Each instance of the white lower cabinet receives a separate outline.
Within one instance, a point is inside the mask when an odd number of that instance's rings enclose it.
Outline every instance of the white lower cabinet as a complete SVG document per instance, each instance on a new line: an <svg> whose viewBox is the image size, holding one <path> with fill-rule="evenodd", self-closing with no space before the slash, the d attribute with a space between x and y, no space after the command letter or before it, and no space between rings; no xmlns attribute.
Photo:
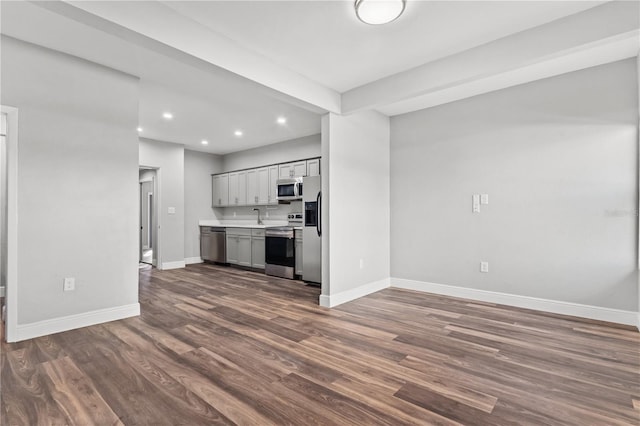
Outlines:
<svg viewBox="0 0 640 426"><path fill-rule="evenodd" d="M226 238L226 253L227 263L232 264L238 264L238 240L235 235L231 235L227 233Z"/></svg>
<svg viewBox="0 0 640 426"><path fill-rule="evenodd" d="M251 244L251 266L254 268L265 269L265 231L262 229L252 229Z"/></svg>
<svg viewBox="0 0 640 426"><path fill-rule="evenodd" d="M244 236L238 236L238 265L243 266L251 267L251 253L252 255L251 246L251 236L242 235Z"/></svg>
<svg viewBox="0 0 640 426"><path fill-rule="evenodd" d="M241 266L251 266L251 228L227 228L226 231L227 253L227 263L240 265Z"/></svg>
<svg viewBox="0 0 640 426"><path fill-rule="evenodd" d="M226 228L227 263L236 265L261 269L265 269L265 234L263 229L240 228Z"/></svg>
<svg viewBox="0 0 640 426"><path fill-rule="evenodd" d="M297 230L296 228L295 233L295 274L301 276L303 275L303 271L302 267L303 263L303 259L302 255L303 251L303 240L302 236L303 232L302 230Z"/></svg>

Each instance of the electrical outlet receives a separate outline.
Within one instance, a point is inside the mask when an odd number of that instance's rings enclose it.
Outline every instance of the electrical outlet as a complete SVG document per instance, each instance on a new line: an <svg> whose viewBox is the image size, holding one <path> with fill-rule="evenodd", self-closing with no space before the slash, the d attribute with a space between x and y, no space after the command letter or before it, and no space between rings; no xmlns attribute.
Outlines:
<svg viewBox="0 0 640 426"><path fill-rule="evenodd" d="M480 263L480 272L487 273L489 272L489 262L483 261L481 262Z"/></svg>
<svg viewBox="0 0 640 426"><path fill-rule="evenodd" d="M75 290L75 278L73 277L65 277L63 283L63 291L71 291Z"/></svg>
<svg viewBox="0 0 640 426"><path fill-rule="evenodd" d="M480 199L480 204L484 205L488 205L489 203L489 195L487 194L481 194Z"/></svg>

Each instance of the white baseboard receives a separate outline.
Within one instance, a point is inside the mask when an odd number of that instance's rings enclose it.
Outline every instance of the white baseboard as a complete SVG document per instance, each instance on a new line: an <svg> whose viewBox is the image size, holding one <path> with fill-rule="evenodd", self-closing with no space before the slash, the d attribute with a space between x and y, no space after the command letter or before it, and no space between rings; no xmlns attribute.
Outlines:
<svg viewBox="0 0 640 426"><path fill-rule="evenodd" d="M203 263L203 260L200 258L202 257L188 257L190 258L185 258L185 263L186 265L190 264L194 264Z"/></svg>
<svg viewBox="0 0 640 426"><path fill-rule="evenodd" d="M358 287L331 295L321 295L319 301L320 306L332 308L339 305L359 298L386 288L390 286L390 278L384 278L386 279L365 284Z"/></svg>
<svg viewBox="0 0 640 426"><path fill-rule="evenodd" d="M397 278L391 277L391 287L420 291L493 303L541 311L598 320L640 327L640 316L638 312L621 310L581 304L511 294L440 284Z"/></svg>
<svg viewBox="0 0 640 426"><path fill-rule="evenodd" d="M5 295L5 286L0 286L0 297L4 297Z"/></svg>
<svg viewBox="0 0 640 426"><path fill-rule="evenodd" d="M61 332L126 318L140 315L140 307L139 303L132 304L109 308L47 320L37 322L28 324L18 324L16 328L16 337L14 341L20 341Z"/></svg>
<svg viewBox="0 0 640 426"><path fill-rule="evenodd" d="M166 270L184 268L186 265L184 259L183 261L163 262L160 269L162 270Z"/></svg>

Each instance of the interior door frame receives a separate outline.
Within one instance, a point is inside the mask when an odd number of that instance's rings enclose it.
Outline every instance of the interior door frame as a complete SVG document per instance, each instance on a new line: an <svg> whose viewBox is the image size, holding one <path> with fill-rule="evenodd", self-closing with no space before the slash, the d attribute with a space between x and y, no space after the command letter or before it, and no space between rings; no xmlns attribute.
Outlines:
<svg viewBox="0 0 640 426"><path fill-rule="evenodd" d="M153 170L155 175L153 179L153 205L152 207L153 211L151 236L153 243L153 254L151 265L161 269L159 265L162 265L161 256L161 235L161 215L159 214L160 198L160 168L155 166L139 165L139 170ZM142 201L140 198L138 205L139 210L138 215L139 225L138 223L139 245L139 259L142 259L142 234L141 230L142 212ZM142 184L144 181L139 181L139 197L142 197ZM154 265L153 258L154 256L156 260Z"/></svg>
<svg viewBox="0 0 640 426"><path fill-rule="evenodd" d="M5 329L5 338L7 342L13 342L17 340L18 316L18 301L19 295L17 274L18 270L18 207L17 202L18 180L18 108L0 105L0 112L7 114L6 158L7 200L7 230L6 234L7 244L6 254L7 258L6 267L6 273L5 304L6 308Z"/></svg>

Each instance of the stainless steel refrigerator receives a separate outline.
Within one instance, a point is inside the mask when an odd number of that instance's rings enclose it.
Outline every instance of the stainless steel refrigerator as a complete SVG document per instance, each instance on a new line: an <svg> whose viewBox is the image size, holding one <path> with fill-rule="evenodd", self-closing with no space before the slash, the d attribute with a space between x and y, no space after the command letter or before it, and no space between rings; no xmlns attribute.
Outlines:
<svg viewBox="0 0 640 426"><path fill-rule="evenodd" d="M322 274L321 251L322 253L321 240L322 229L321 218L321 207L322 203L321 184L321 178L317 176L303 178L303 199L304 213L302 266L302 277L304 281L316 283L321 283Z"/></svg>

